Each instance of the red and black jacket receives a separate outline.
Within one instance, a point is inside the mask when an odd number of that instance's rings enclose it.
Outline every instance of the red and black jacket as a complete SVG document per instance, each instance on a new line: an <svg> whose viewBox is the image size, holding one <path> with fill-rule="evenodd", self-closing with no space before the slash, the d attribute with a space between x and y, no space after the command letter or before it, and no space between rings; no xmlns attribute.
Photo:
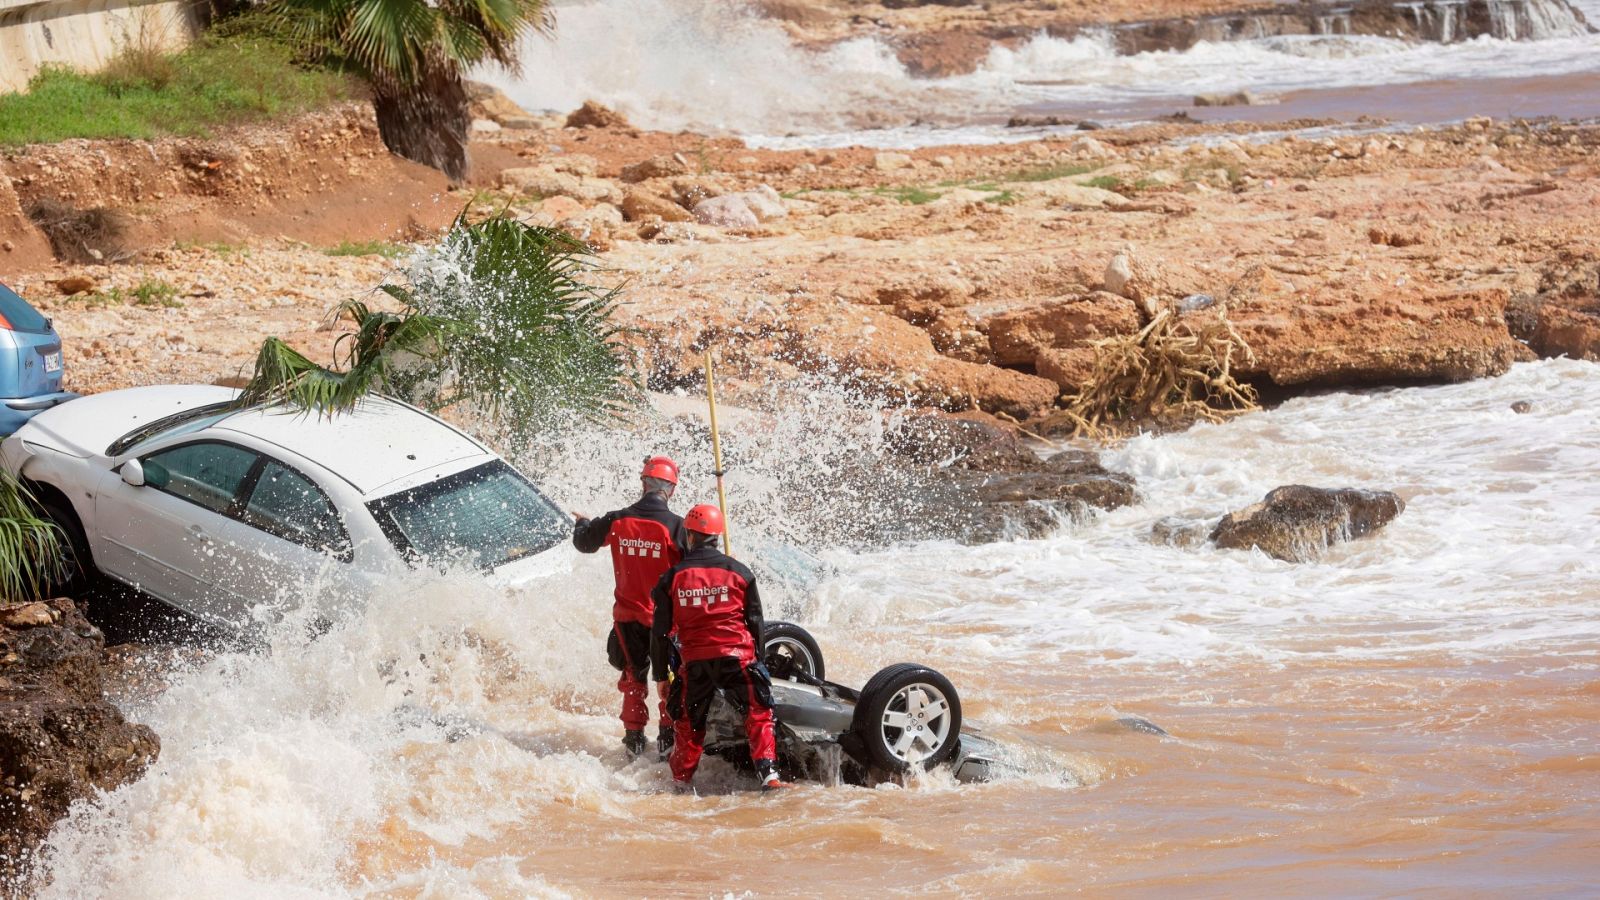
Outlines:
<svg viewBox="0 0 1600 900"><path fill-rule="evenodd" d="M575 525L572 544L582 553L594 553L604 546L610 546L615 576L613 619L618 622L634 622L648 627L653 623L651 591L662 575L682 558L687 537L681 517L670 511L666 499L659 494L649 493L631 506L594 519L581 519Z"/></svg>
<svg viewBox="0 0 1600 900"><path fill-rule="evenodd" d="M685 663L733 656L748 665L760 658L757 648L763 628L763 614L755 577L748 568L722 552L710 541L688 551L680 562L664 573L652 592L655 607L652 640L653 675L656 681L666 680L666 640L677 629L680 657Z"/></svg>

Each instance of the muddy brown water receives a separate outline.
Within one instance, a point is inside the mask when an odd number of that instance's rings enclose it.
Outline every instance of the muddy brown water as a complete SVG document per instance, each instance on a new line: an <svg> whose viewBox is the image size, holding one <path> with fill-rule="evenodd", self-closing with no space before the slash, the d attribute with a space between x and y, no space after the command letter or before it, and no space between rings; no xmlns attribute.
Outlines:
<svg viewBox="0 0 1600 900"><path fill-rule="evenodd" d="M951 674L983 699L968 703L968 717L1025 708L1032 721L993 734L1067 766L989 785L957 786L937 777L902 789L802 786L778 798L714 787L706 796L520 796L520 820L457 845L434 841L394 820L359 841L349 873L382 881L433 856L468 869L486 859L513 856L522 872L584 896L691 896L752 892L759 896L828 896L870 890L890 895L1052 895L1071 892L1128 896L1439 895L1585 895L1600 885L1600 747L1600 674L1554 669L1546 658L1468 665L1438 657L1391 664L1292 664L1218 671L1155 670L1131 676L1065 663L958 668ZM1167 738L1126 730L1115 718L1142 715L1170 730ZM418 747L405 763L423 771L438 763L439 747Z"/></svg>
<svg viewBox="0 0 1600 900"><path fill-rule="evenodd" d="M1552 359L1473 383L1299 398L1225 424L1130 441L1103 454L1107 466L1136 475L1144 501L1068 527L1049 539L965 547L934 543L826 555L833 573L781 606L819 637L832 679L858 686L891 662L923 661L947 673L962 695L967 720L1007 750L1018 771L987 785L958 785L940 771L898 787L802 786L770 798L721 760L702 765L698 796L674 796L664 763L628 760L620 747L613 673L603 660L610 587L604 560L574 557L570 573L505 594L474 576L405 579L366 599L362 612L314 637L293 620L268 633L265 648L184 658L130 694L129 713L162 735L162 759L144 778L79 808L50 835L46 898L307 897L962 896L1593 896L1600 887L1600 437L1600 366ZM1151 525L1168 517L1207 522L1286 483L1380 487L1400 492L1408 508L1379 533L1332 547L1312 564L1286 564L1256 553L1152 544ZM419 708L485 725L461 738L407 711ZM751 454L750 470L783 459L794 440ZM1165 737L1117 724L1136 715L1167 729ZM612 468L641 458L640 447L617 445ZM560 498L598 509L598 495ZM839 418L818 416L819 439Z"/></svg>

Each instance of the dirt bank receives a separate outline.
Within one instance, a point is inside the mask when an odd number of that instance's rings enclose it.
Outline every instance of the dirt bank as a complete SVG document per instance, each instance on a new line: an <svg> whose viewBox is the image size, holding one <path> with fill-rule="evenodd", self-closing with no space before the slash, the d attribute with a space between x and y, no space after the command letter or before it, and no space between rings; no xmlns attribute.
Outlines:
<svg viewBox="0 0 1600 900"><path fill-rule="evenodd" d="M1600 256L1600 129L1575 123L1473 121L1454 129L1274 136L1251 125L1171 124L1003 146L931 148L905 154L865 150L751 151L732 140L613 127L505 129L484 136L474 150L500 167L489 201L586 235L630 288L626 318L641 329L647 375L658 389L694 383L697 350L713 343L730 362L732 384L802 371L830 371L883 395L956 410L974 407L1022 419L1044 417L1083 381L1095 339L1136 329L1158 307L1224 302L1254 351L1242 374L1264 384L1289 387L1467 379L1496 373L1534 353L1507 328L1506 304L1547 290L1551 275ZM321 319L333 303L371 288L395 263L380 256L328 256L334 241L430 232L469 199L385 157L372 156L361 110L298 122L295 146L333 150L233 177L212 193L209 172L167 167L159 185L128 174L92 181L74 173L100 159L151 155L141 144L41 147L5 163L20 198L73 188L76 201L125 202L138 190L134 210L147 224L122 265L59 266L23 244L5 256L33 274L8 277L53 316L66 338L70 382L81 391L152 381L207 380L238 373L262 335L278 332L324 355L333 336ZM1583 343L1592 292L1579 277L1558 308L1583 321L1557 329ZM142 303L131 293L150 281L173 286L167 302ZM90 278L92 293L62 297L55 284L70 274ZM234 210L241 230L215 236L216 209ZM304 213L311 200L327 215Z"/></svg>
<svg viewBox="0 0 1600 900"><path fill-rule="evenodd" d="M0 266L11 271L36 269L49 262L46 237L30 223L28 213L44 201L82 209L109 207L122 213L123 233L92 249L112 258L125 251L179 242L240 244L286 236L313 243L335 243L343 240L414 239L449 223L475 186L494 183L501 169L518 164L518 158L493 143L474 147L474 183L454 192L441 173L391 155L383 145L368 107L352 104L285 122L239 128L212 139L74 141L9 150L0 161Z"/></svg>

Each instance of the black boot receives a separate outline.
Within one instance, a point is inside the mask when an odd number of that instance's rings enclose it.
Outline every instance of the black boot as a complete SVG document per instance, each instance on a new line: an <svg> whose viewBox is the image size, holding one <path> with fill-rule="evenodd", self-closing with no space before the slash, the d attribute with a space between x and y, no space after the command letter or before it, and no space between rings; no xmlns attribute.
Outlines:
<svg viewBox="0 0 1600 900"><path fill-rule="evenodd" d="M645 736L642 730L626 730L623 740L624 748L633 756L638 756L644 753L647 745Z"/></svg>
<svg viewBox="0 0 1600 900"><path fill-rule="evenodd" d="M755 760L758 776L761 780L761 791L765 793L789 788L794 785L780 780L774 760Z"/></svg>
<svg viewBox="0 0 1600 900"><path fill-rule="evenodd" d="M667 760L675 744L675 734L671 729L663 728L658 731L657 744L659 758L663 761Z"/></svg>

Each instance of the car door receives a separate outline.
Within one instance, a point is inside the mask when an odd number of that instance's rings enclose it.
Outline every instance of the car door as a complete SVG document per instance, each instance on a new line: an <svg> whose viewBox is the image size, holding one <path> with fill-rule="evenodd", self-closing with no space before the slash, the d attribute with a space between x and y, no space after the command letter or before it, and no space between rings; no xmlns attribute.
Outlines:
<svg viewBox="0 0 1600 900"><path fill-rule="evenodd" d="M211 557L207 580L218 590L217 603L227 606L230 616L241 623L273 616L271 611L293 608L308 600L326 607L326 601L345 599L360 587L350 564L354 551L346 525L328 494L303 472L270 456L263 456L259 469L249 479L232 519L217 529L217 553Z"/></svg>
<svg viewBox="0 0 1600 900"><path fill-rule="evenodd" d="M168 447L139 458L146 480L142 486L128 485L115 470L104 476L96 499L99 545L95 547L96 561L104 571L183 609L212 619L225 618L212 599L216 593L209 580L217 550L216 535L231 522L229 515L261 457L253 451L224 441L204 440Z"/></svg>

